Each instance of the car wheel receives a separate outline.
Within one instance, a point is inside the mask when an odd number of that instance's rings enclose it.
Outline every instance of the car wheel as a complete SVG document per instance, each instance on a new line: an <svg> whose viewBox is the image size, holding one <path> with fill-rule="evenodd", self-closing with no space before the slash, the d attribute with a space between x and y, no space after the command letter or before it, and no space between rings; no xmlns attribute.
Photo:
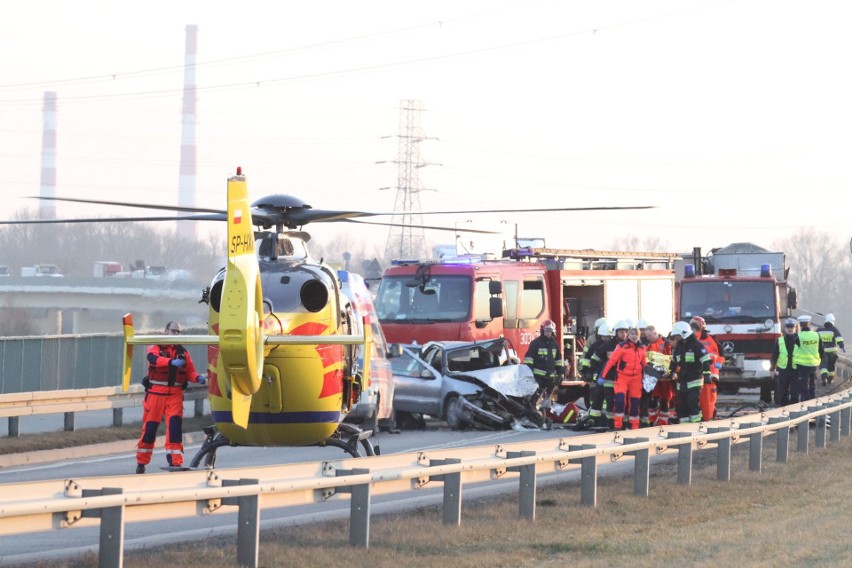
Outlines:
<svg viewBox="0 0 852 568"><path fill-rule="evenodd" d="M447 400L445 404L445 419L451 430L461 430L465 423L463 416L462 404L458 395L451 395Z"/></svg>

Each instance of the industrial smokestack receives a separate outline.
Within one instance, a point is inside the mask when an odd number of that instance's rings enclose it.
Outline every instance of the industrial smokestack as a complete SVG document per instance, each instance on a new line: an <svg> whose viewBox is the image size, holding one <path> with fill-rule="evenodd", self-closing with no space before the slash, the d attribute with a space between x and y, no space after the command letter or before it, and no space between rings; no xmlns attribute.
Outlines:
<svg viewBox="0 0 852 568"><path fill-rule="evenodd" d="M196 129L197 119L196 115L197 89L195 73L196 68L197 36L198 29L196 25L186 25L185 65L184 86L182 113L182 126L179 181L179 193L178 206L183 207L195 207L196 177ZM177 231L179 236L195 238L196 233L196 223L189 221L177 221Z"/></svg>
<svg viewBox="0 0 852 568"><path fill-rule="evenodd" d="M56 167L57 145L57 98L55 92L47 91L44 94L42 155L40 189L40 196L44 198L56 198ZM40 201L39 217L43 219L56 219L56 206L54 201L46 200Z"/></svg>

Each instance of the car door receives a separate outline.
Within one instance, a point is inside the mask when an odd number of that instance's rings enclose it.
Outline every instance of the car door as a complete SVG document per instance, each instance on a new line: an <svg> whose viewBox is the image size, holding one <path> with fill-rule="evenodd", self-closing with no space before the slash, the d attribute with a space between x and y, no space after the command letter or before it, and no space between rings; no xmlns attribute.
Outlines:
<svg viewBox="0 0 852 568"><path fill-rule="evenodd" d="M395 411L425 414L440 416L441 375L437 370L411 351L404 348L402 354L391 359L391 365L393 370L394 390L394 407ZM430 360L434 360L435 353L431 351L426 355ZM436 361L440 361L439 353Z"/></svg>

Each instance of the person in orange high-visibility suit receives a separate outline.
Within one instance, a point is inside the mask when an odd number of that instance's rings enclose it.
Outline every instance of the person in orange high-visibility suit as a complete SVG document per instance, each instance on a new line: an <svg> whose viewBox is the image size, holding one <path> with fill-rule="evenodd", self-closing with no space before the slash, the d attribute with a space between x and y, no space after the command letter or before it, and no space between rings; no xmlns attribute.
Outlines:
<svg viewBox="0 0 852 568"><path fill-rule="evenodd" d="M629 421L630 429L638 429L640 421L640 400L643 388L642 384L644 367L646 358L646 347L639 343L639 334L636 328L630 327L627 332L627 339L619 344L608 361L601 374L605 376L614 368L617 372L615 384L615 411L613 419L613 425L616 430L622 430L627 397L629 397Z"/></svg>
<svg viewBox="0 0 852 568"><path fill-rule="evenodd" d="M147 348L148 374L143 381L146 390L143 406L142 433L137 445L137 474L145 473L146 466L151 461L157 434L161 419L165 416L166 424L166 438L165 447L169 466L180 468L183 464L182 423L183 413L184 391L188 382L206 383L206 376L197 373L189 352L182 345L152 345ZM179 335L182 331L177 321L171 321L166 325L165 332L170 335Z"/></svg>
<svg viewBox="0 0 852 568"><path fill-rule="evenodd" d="M665 380L659 380L650 394L649 415L649 425L668 425L672 419L676 418L676 412L675 393L673 381L668 377L664 377ZM671 356L672 351L671 346L664 337L658 334L654 326L647 326L646 333L647 350Z"/></svg>
<svg viewBox="0 0 852 568"><path fill-rule="evenodd" d="M707 421L711 420L715 418L719 373L724 359L721 355L718 345L715 340L706 330L706 324L705 319L699 316L695 316L690 321L690 326L711 357L710 374L711 382L703 385L700 392L699 399L699 403L702 414L702 420Z"/></svg>

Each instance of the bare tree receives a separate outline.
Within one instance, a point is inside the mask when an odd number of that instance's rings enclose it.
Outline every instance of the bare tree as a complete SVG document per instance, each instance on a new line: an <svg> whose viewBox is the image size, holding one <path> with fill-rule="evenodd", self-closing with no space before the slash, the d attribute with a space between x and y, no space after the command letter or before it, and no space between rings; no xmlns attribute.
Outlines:
<svg viewBox="0 0 852 568"><path fill-rule="evenodd" d="M641 239L636 236L628 235L619 238L612 242L612 250L617 251L650 252L672 252L671 247L668 242L663 240L659 237L654 236Z"/></svg>
<svg viewBox="0 0 852 568"><path fill-rule="evenodd" d="M834 313L838 319L838 326L842 329L842 321L852 322L852 306L849 306L846 285L852 278L852 262L847 245L844 241L827 233L810 228L801 230L788 237L774 243L774 249L785 252L790 269L789 282L798 289L800 308L817 313Z"/></svg>

